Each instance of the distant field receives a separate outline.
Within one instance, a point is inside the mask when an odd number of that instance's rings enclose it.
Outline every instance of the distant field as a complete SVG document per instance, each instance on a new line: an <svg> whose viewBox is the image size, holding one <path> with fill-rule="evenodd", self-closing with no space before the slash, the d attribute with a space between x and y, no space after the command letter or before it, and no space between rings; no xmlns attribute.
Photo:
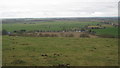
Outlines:
<svg viewBox="0 0 120 68"><path fill-rule="evenodd" d="M95 31L97 35L107 35L116 36L116 38L119 34L118 35L118 30L120 30L120 29L119 29L116 27L106 27L106 29L93 29L91 30Z"/></svg>
<svg viewBox="0 0 120 68"><path fill-rule="evenodd" d="M114 38L71 38L49 37L23 37L3 36L3 65L13 66L11 65L20 66L28 65L33 66L49 66L61 64L68 64L71 66L113 66L118 65L118 40ZM46 54L48 56L42 56L42 55ZM58 55L53 55L55 54L60 54Z"/></svg>
<svg viewBox="0 0 120 68"><path fill-rule="evenodd" d="M2 26L4 27L2 28L10 32L18 31L22 30L31 31L36 31L34 30L38 31L36 30L43 31L57 31L72 30L70 31L74 30L73 31L77 30L81 30L81 29L86 27L84 26L91 25L95 25L99 24L106 27L106 29L93 29L91 30L96 32L96 35L110 35L116 37L118 36L118 28L114 27L111 25L106 25L99 22L87 22L73 21L48 21L46 22L29 22L25 23L27 22L17 23L3 24Z"/></svg>
<svg viewBox="0 0 120 68"><path fill-rule="evenodd" d="M12 23L8 24L3 24L3 29L7 29L5 30L12 32L16 30L20 30L24 29L28 31L33 30L40 30L49 31L47 30L54 31L65 30L69 30L80 29L84 27L84 26L89 24L90 25L95 25L99 23L100 22L86 22L72 21L55 21L51 22L52 21L48 22L32 22L32 25L30 21L30 23L16 23L10 24Z"/></svg>

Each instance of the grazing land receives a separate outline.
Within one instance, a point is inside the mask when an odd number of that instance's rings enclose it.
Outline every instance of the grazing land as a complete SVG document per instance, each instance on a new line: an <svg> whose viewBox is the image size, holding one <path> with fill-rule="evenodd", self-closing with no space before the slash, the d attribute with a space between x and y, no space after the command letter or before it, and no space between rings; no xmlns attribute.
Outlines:
<svg viewBox="0 0 120 68"><path fill-rule="evenodd" d="M117 66L118 64L118 41L120 34L118 34L118 28L119 26L117 22L117 18L112 18L107 17L109 18L66 18L38 19L31 19L27 18L23 19L4 19L2 24L3 28L2 33L2 38L3 46L2 44L3 52L3 66Z"/></svg>
<svg viewBox="0 0 120 68"><path fill-rule="evenodd" d="M55 37L56 38L48 37L15 37L3 36L3 65L14 66L14 65L17 66L30 66L51 66L56 65L56 66L60 64L68 64L71 66L113 66L117 65L118 61L118 52L117 47L118 49L118 43L117 45L118 40L114 38L63 38L65 37L61 38Z"/></svg>
<svg viewBox="0 0 120 68"><path fill-rule="evenodd" d="M118 36L118 30L120 30L120 29L119 29L115 27L111 27L113 26L109 27L105 26L108 28L104 29L91 29L96 32L97 35L109 35L114 36Z"/></svg>

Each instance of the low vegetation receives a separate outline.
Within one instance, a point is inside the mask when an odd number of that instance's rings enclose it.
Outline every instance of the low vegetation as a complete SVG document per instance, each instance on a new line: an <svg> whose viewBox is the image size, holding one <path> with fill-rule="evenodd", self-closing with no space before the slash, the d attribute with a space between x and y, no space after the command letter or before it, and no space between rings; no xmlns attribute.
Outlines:
<svg viewBox="0 0 120 68"><path fill-rule="evenodd" d="M3 44L2 49L3 54L2 58L3 62L2 61L3 66L61 66L59 67L68 66L117 66L118 64L118 36L120 36L118 33L119 28L118 30L119 25L117 23L116 18L70 18L66 19L63 18L59 19L13 19L3 20L2 40Z"/></svg>
<svg viewBox="0 0 120 68"><path fill-rule="evenodd" d="M17 36L19 37L11 36L3 36L3 65L10 66L14 65L17 66L22 66L26 65L35 66L66 66L64 65L73 66L109 66L113 66L117 65L118 61L118 43L117 45L118 40L114 38L75 38L68 37L70 38L61 37L63 38L59 37L60 38L56 37L52 38L53 37L23 37Z"/></svg>

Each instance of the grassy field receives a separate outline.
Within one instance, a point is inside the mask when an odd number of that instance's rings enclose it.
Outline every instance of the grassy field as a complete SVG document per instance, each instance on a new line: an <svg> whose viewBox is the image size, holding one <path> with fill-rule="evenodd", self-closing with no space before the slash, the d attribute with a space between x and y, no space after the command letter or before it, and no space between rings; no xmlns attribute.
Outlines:
<svg viewBox="0 0 120 68"><path fill-rule="evenodd" d="M24 23L26 22L22 23L11 23L9 24L10 23L6 24L1 25L4 27L2 28L10 32L19 31L21 30L32 31L36 30L37 32L37 30L42 31L57 31L72 30L70 31L74 30L73 31L77 30L81 30L81 29L86 27L84 26L91 25L95 25L99 24L107 28L103 29L93 29L91 30L96 32L96 35L110 35L116 37L118 36L118 31L119 29L118 28L111 25L106 25L99 22L86 22L72 21L48 21L46 22L30 22Z"/></svg>
<svg viewBox="0 0 120 68"><path fill-rule="evenodd" d="M2 27L4 27L1 29L5 29L4 32L12 32L8 37L8 35L4 35L2 40L3 44L2 46L3 50L3 65L6 66L57 66L61 65L80 66L114 66L118 65L118 40L119 39L110 37L106 38L99 35L109 35L114 36L114 37L118 35L118 28L113 26L110 24L101 23L100 21L93 22L84 22L77 20L54 20L48 21L50 20L40 21L31 21L23 22L25 21L18 23L20 22L10 22L9 24L9 19L7 22L3 23ZM97 26L101 25L99 26L105 27L105 29L88 29L84 26L95 26L93 25ZM94 34L90 33L88 30L91 30L97 32ZM91 37L87 38L81 38L81 36L84 37L88 36L87 35ZM81 30L82 30L82 29L86 32L76 32ZM25 30L23 33L19 31L24 30ZM67 36L71 34L71 36L69 37ZM50 36L45 36L48 34ZM57 35L53 37L52 35ZM62 32L65 31L65 30L68 32ZM57 31L61 31L61 32L57 32ZM91 21L93 19L89 20Z"/></svg>
<svg viewBox="0 0 120 68"><path fill-rule="evenodd" d="M0 66L2 66L2 36L0 36Z"/></svg>
<svg viewBox="0 0 120 68"><path fill-rule="evenodd" d="M106 29L91 29L96 32L97 35L109 35L117 37L119 35L118 32L119 29L116 27L111 27L113 26L109 27L106 27Z"/></svg>
<svg viewBox="0 0 120 68"><path fill-rule="evenodd" d="M12 23L8 24L3 24L3 29L7 30L8 31L12 32L16 30L20 30L24 29L28 31L33 30L41 30L48 31L49 30L54 31L65 30L69 30L80 29L84 27L86 25L90 24L91 25L95 25L99 23L100 22L86 22L72 21L55 21L51 22L35 22L31 24L29 23L23 24L25 23L16 23L10 24Z"/></svg>
<svg viewBox="0 0 120 68"><path fill-rule="evenodd" d="M55 37L23 37L7 36L3 36L3 65L12 66L32 66L49 66L61 64L68 64L71 66L113 66L118 65L118 40L114 38L73 38ZM47 56L44 56L45 55Z"/></svg>

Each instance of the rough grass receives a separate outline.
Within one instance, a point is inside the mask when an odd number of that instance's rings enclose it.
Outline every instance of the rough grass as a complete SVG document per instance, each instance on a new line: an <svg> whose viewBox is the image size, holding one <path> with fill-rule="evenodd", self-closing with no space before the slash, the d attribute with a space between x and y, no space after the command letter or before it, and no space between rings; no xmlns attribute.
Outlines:
<svg viewBox="0 0 120 68"><path fill-rule="evenodd" d="M117 64L118 62L118 40L114 38L67 38L53 37L55 38L47 37L15 37L3 36L3 65L14 66L29 66L49 66L61 64L70 64L70 66L114 66L119 64ZM42 56L46 54L48 56ZM55 54L59 54L59 56L57 55L53 55Z"/></svg>
<svg viewBox="0 0 120 68"><path fill-rule="evenodd" d="M2 66L2 36L0 34L0 66Z"/></svg>

